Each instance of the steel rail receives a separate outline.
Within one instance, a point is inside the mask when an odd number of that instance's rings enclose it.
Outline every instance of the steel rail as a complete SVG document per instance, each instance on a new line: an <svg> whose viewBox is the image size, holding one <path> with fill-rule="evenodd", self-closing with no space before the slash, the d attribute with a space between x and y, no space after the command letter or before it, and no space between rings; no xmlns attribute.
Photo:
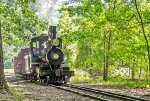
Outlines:
<svg viewBox="0 0 150 101"><path fill-rule="evenodd" d="M104 98L103 98L95 96L89 95L85 93L75 91L71 89L68 89L64 86L63 85L61 86L50 84L48 84L36 81L30 81L30 82L38 84L44 86L49 86L54 87L58 89L59 89L70 92L83 96L91 98L96 100L105 101L112 101ZM65 87L65 88L64 89L64 87Z"/></svg>
<svg viewBox="0 0 150 101"><path fill-rule="evenodd" d="M77 94L81 95L82 96L88 97L96 100L105 101L111 101L111 100L99 97L90 95L85 93L76 91L69 89L62 87L64 86L59 86L51 85L50 86L63 90Z"/></svg>
<svg viewBox="0 0 150 101"><path fill-rule="evenodd" d="M55 87L55 88L59 89L70 92L83 96L91 98L96 100L105 101L111 101L111 100L99 97L86 94L86 93L75 91L71 89L67 89L66 86L62 86L64 85L60 86L51 84L48 84L36 81L28 81L30 82L38 84L38 85L47 86ZM65 88L64 89L64 87L65 87ZM69 88L70 88L70 87L69 86Z"/></svg>
<svg viewBox="0 0 150 101"><path fill-rule="evenodd" d="M134 101L150 101L150 100L141 98L133 97L134 96L129 96L121 94L114 93L100 90L92 88L79 86L70 84L66 84L63 86L68 86L73 88L77 88L82 90L89 91L94 93L98 93L103 95L108 96L115 98L118 98L123 100Z"/></svg>
<svg viewBox="0 0 150 101"><path fill-rule="evenodd" d="M114 93L101 90L99 90L95 88L86 87L74 85L72 84L64 84L61 86L57 86L52 84L48 84L35 81L29 81L31 82L35 82L33 83L39 84L45 86L50 86L63 90L77 94L81 95L82 96L88 97L96 100L105 101L113 101L108 99L107 99L103 97L100 97L91 95L81 92L75 91L72 89L70 88L74 88L79 90L88 91L93 93L98 94L109 97L114 98L115 98L126 101L150 101L150 100L141 98L133 97L134 96L129 96L121 94ZM67 89L68 86L70 89Z"/></svg>

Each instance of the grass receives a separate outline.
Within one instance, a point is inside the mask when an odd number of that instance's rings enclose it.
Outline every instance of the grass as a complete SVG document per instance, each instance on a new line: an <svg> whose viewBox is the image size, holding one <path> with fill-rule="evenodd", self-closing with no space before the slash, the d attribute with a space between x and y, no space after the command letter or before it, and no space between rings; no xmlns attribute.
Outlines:
<svg viewBox="0 0 150 101"><path fill-rule="evenodd" d="M111 79L107 82L105 82L109 85L120 87L124 87L137 88L146 88L150 89L150 80L136 80L126 79L118 78L120 79L114 78L109 78Z"/></svg>
<svg viewBox="0 0 150 101"><path fill-rule="evenodd" d="M21 92L16 89L17 88L11 87L9 88L10 92L11 93L4 94L0 94L0 101L23 101L24 99L24 98L21 94Z"/></svg>
<svg viewBox="0 0 150 101"><path fill-rule="evenodd" d="M15 99L18 99L15 101L23 101L24 98L20 91L19 92L16 88L12 87L11 86L10 90L13 95Z"/></svg>
<svg viewBox="0 0 150 101"><path fill-rule="evenodd" d="M74 83L81 83L96 84L111 86L118 87L127 88L125 87L134 88L146 88L150 89L150 80L134 80L119 78L109 78L109 79L108 81L104 81L103 82L102 77L100 77L96 79L91 78L88 74L77 74L71 78L71 82Z"/></svg>
<svg viewBox="0 0 150 101"><path fill-rule="evenodd" d="M93 82L93 79L88 76L90 75L86 74L76 74L75 76L71 77L71 82L74 83L88 83Z"/></svg>

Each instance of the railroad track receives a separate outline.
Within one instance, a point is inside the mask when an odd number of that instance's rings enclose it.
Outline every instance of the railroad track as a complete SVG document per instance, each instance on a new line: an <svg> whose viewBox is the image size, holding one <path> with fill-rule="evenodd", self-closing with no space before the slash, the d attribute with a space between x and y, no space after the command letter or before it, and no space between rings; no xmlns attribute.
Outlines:
<svg viewBox="0 0 150 101"><path fill-rule="evenodd" d="M46 86L50 86L63 90L68 91L73 93L78 94L82 96L89 97L89 98L101 101L150 101L149 99L138 98L133 96L129 96L121 94L114 93L101 90L95 89L97 88L92 88L80 86L75 85L71 84L65 84L60 86L56 85L48 84L35 81L31 81L33 82L40 85Z"/></svg>
<svg viewBox="0 0 150 101"><path fill-rule="evenodd" d="M141 98L137 98L137 97L130 96L119 94L114 93L105 91L99 90L92 88L79 86L70 84L66 84L61 86L50 85L59 89L65 90L71 92L82 95L83 96L85 96L96 100L105 101L150 101L150 100Z"/></svg>

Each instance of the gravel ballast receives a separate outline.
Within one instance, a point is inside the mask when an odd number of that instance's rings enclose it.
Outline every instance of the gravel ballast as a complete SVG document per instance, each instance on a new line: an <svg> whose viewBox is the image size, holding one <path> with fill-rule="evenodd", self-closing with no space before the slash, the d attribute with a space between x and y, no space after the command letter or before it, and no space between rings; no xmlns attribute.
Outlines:
<svg viewBox="0 0 150 101"><path fill-rule="evenodd" d="M12 73L6 73L6 76L8 83L10 87L15 88L21 93L22 97L23 100L20 101L96 101L87 97L85 97L69 92L55 88L56 87L46 86L40 85L32 82L26 81L28 80L23 80L19 78L18 78ZM125 88L113 87L100 85L88 84L79 84L79 85L87 87L96 88L101 90L105 90L105 91L117 93L122 94L133 96L145 98L150 99L150 90L145 88L135 88L137 89ZM8 98L10 97L6 97L4 98ZM5 101L7 101L6 99ZM10 101L9 99L8 101ZM13 99L12 101L14 101Z"/></svg>

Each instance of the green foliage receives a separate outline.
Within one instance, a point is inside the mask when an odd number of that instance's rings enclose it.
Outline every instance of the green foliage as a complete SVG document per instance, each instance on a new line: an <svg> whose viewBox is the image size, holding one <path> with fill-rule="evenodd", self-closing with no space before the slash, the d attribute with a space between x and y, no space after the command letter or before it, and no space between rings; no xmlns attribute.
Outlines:
<svg viewBox="0 0 150 101"><path fill-rule="evenodd" d="M8 99L10 100L14 101L12 100L18 101L22 101L24 98L22 94L21 96L21 92L16 89L17 88L10 87L10 92L11 92L13 96Z"/></svg>
<svg viewBox="0 0 150 101"><path fill-rule="evenodd" d="M71 78L71 82L74 83L90 83L94 81L91 77L90 79L90 76L87 74L77 74Z"/></svg>
<svg viewBox="0 0 150 101"><path fill-rule="evenodd" d="M125 79L117 78L118 79L114 78L112 78L108 81L110 82L107 82L107 84L113 86L124 87L137 88L150 88L150 84L149 80L142 80L138 81L140 80L135 80L133 81L129 79Z"/></svg>
<svg viewBox="0 0 150 101"><path fill-rule="evenodd" d="M39 18L38 17L35 13L30 6L30 2L31 4L32 0L17 0L19 1L13 0L15 1L6 1L4 2L0 1L0 21L2 24L2 35L4 47L4 51L5 53L4 55L5 61L11 61L14 52L16 53L21 48L26 47L28 46L28 42L33 35L41 33L43 30L47 29L47 21ZM5 48L6 47L8 48ZM13 50L15 51L12 51Z"/></svg>
<svg viewBox="0 0 150 101"><path fill-rule="evenodd" d="M12 101L23 101L24 99L24 98L21 94L21 92L16 89L17 88L11 87L10 87L9 91L10 89L10 94L6 94L2 95L1 93L0 100L5 101L9 101L7 100Z"/></svg>
<svg viewBox="0 0 150 101"><path fill-rule="evenodd" d="M103 81L102 77L96 78L98 79L93 78L88 74L77 74L71 78L71 82L74 83L79 83L77 84L82 83L84 83L97 84L109 86L116 87L121 87L126 88L124 87L131 88L150 88L150 81L148 80L134 80L134 81L130 79L115 78L110 78L109 81L105 82Z"/></svg>
<svg viewBox="0 0 150 101"><path fill-rule="evenodd" d="M111 0L103 0L106 2L102 4L101 0L80 0L81 5L73 7L74 6L63 5L61 11L63 15L60 20L59 27L60 36L64 37L63 38L63 43L70 46L76 44L76 46L68 49L70 52L68 57L71 57L66 61L71 61L73 68L79 68L88 71L92 75L98 76L98 75L102 76L103 72L103 67L105 63L104 58L108 58L107 62L109 66L109 71L110 71L116 68L120 65L128 65L138 73L139 73L139 67L142 66L142 72L144 72L144 75L147 75L148 71L146 68L148 63L147 52L144 38L142 32L139 18L135 9L135 5L133 1ZM149 8L149 0L138 0L138 6L142 15L144 21L144 25L146 32L146 36L149 41L150 32L149 30L150 26L148 25L150 21L149 16L150 9ZM109 41L110 31L112 31L112 37L110 40L110 47L108 43ZM106 47L104 50L104 43L105 42ZM100 73L95 72L96 70ZM106 34L106 38L104 38L105 36ZM110 50L107 49L110 48Z"/></svg>

